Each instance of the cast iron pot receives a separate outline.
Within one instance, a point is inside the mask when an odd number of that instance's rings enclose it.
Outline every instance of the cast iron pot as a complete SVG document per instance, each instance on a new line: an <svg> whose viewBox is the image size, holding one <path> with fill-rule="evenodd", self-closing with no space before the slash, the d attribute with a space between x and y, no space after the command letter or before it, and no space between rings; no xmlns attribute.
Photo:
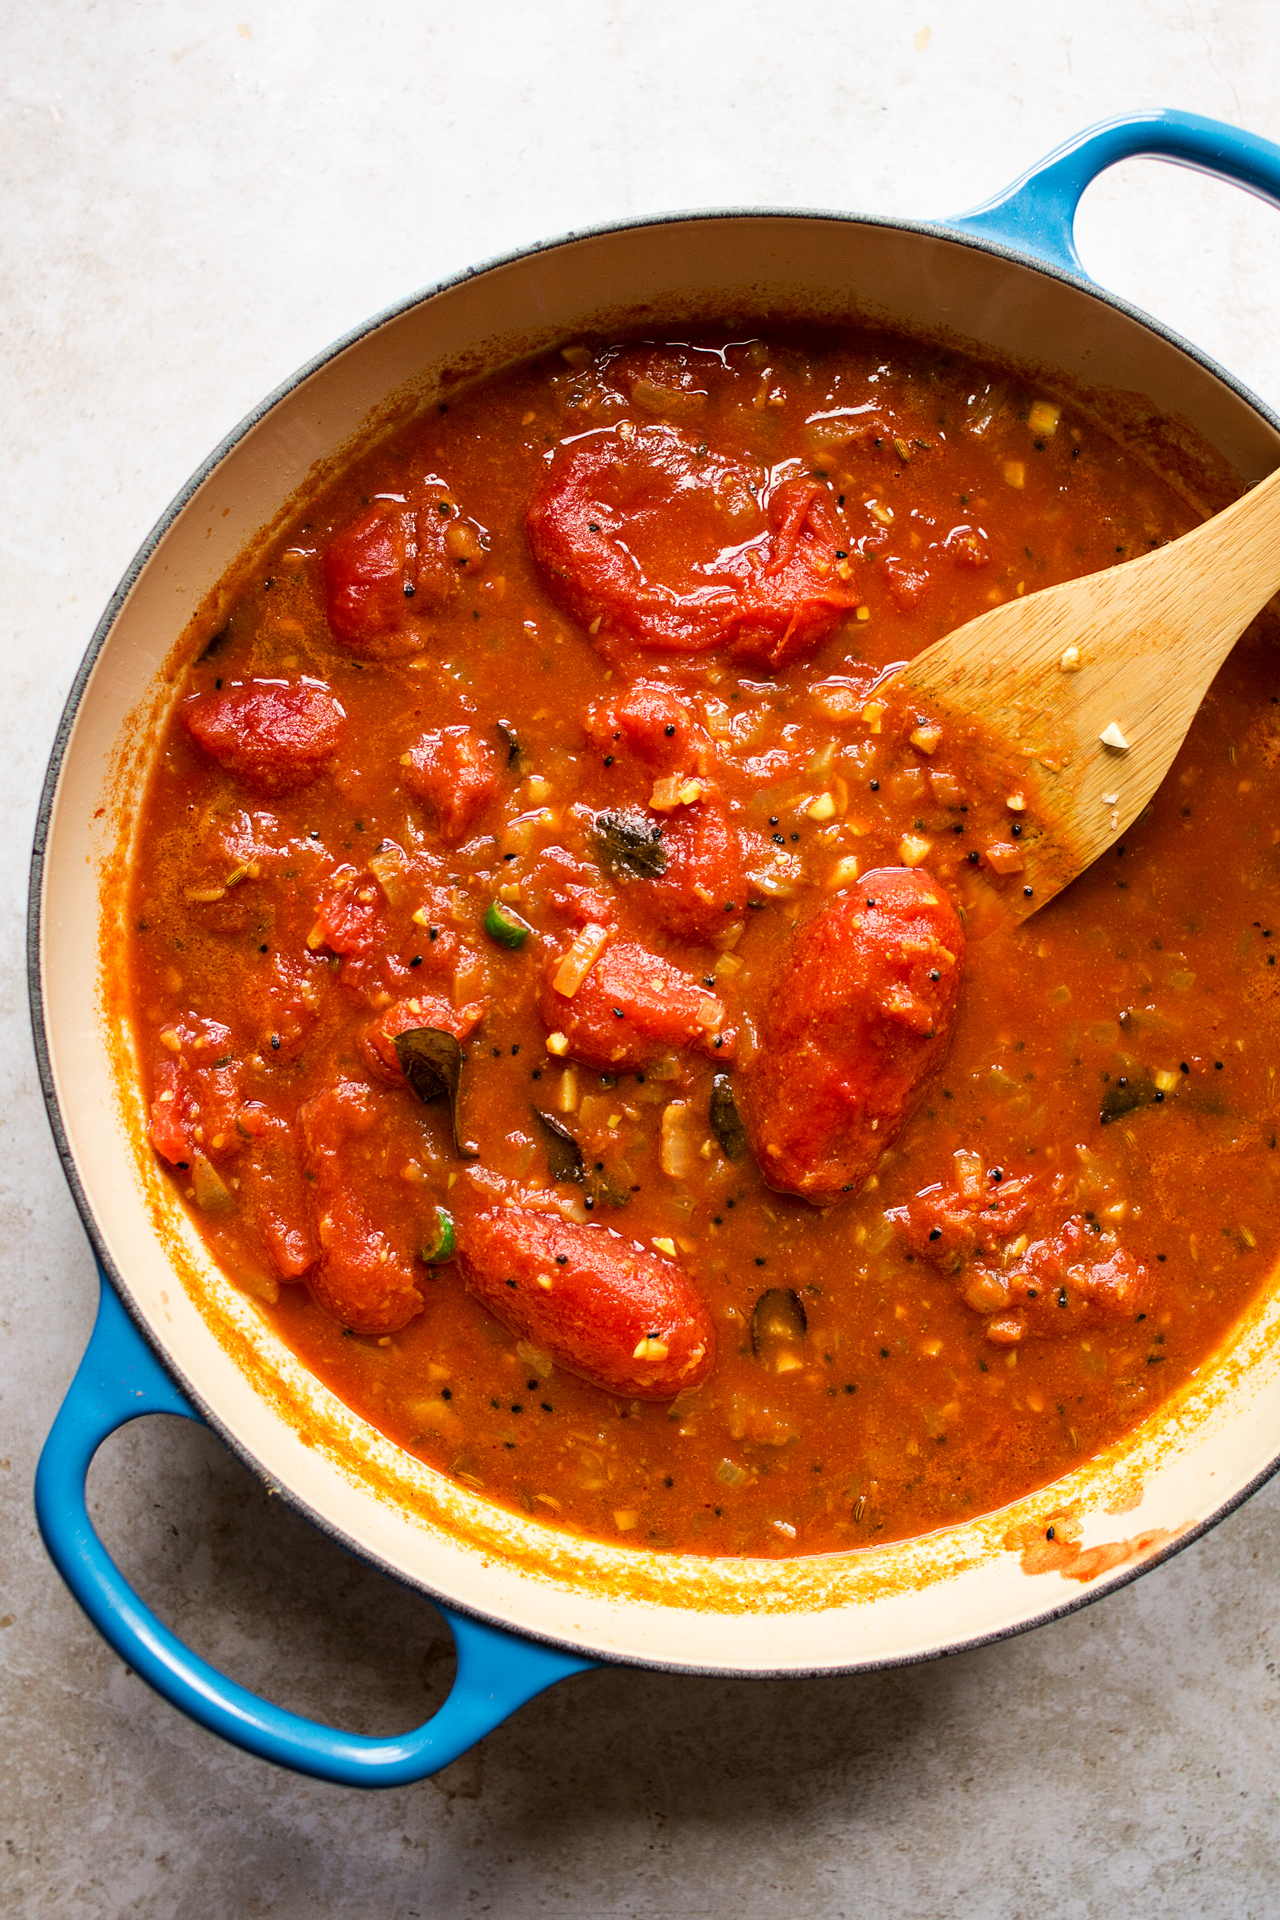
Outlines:
<svg viewBox="0 0 1280 1920"><path fill-rule="evenodd" d="M47 1547L73 1593L119 1656L190 1716L251 1752L321 1778L356 1785L396 1785L439 1770L549 1683L601 1660L725 1675L813 1676L922 1660L1032 1627L1112 1590L1219 1520L1280 1465L1280 1302L1265 1297L1197 1380L1112 1451L1014 1507L913 1542L789 1561L703 1560L583 1542L498 1508L404 1455L312 1378L276 1337L257 1306L216 1270L146 1150L143 1098L117 1070L132 1044L108 993L100 939L120 830L132 817L172 689L159 672L198 601L302 483L395 395L422 404L451 379L598 329L603 315L636 325L728 311L871 319L971 343L1124 396L1129 411L1184 424L1214 449L1237 486L1255 483L1280 461L1280 420L1205 357L1086 280L1071 239L1077 200L1100 171L1131 155L1158 155L1230 179L1280 204L1280 148L1206 119L1168 111L1116 120L1082 133L988 205L943 225L823 213L735 211L682 215L570 235L437 286L370 322L296 374L226 438L165 512L125 575L93 638L65 708L47 778L35 844L30 905L30 984L39 1067L58 1150L103 1272L99 1320L37 1468L36 1509ZM123 1580L88 1521L84 1479L97 1446L124 1421L155 1411L206 1420L270 1486L348 1547L441 1604L457 1641L458 1676L447 1702L427 1725L388 1740L341 1733L275 1708L222 1676L172 1636ZM1084 1552L1043 1573L1018 1550L1062 1507L1079 1516Z"/></svg>

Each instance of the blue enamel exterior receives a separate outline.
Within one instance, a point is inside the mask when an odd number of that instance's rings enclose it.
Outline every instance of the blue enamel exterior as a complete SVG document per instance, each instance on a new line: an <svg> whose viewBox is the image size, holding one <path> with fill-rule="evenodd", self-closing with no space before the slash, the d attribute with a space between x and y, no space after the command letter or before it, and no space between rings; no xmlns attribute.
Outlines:
<svg viewBox="0 0 1280 1920"><path fill-rule="evenodd" d="M457 1656L456 1680L446 1702L428 1723L391 1738L368 1738L327 1727L276 1707L225 1677L183 1645L141 1601L109 1557L88 1516L85 1485L89 1466L101 1443L121 1425L144 1414L168 1413L199 1421L202 1417L170 1379L103 1277L94 1333L43 1450L35 1481L36 1513L42 1536L56 1566L87 1615L117 1653L170 1702L211 1731L263 1758L331 1782L371 1787L399 1786L432 1774L463 1754L520 1706L556 1681L596 1664L510 1634L444 1608Z"/></svg>
<svg viewBox="0 0 1280 1920"><path fill-rule="evenodd" d="M429 1776L463 1754L519 1707L555 1682L597 1664L441 1607L456 1643L457 1673L449 1698L429 1722L400 1736L378 1740L336 1730L282 1710L239 1686L190 1651L149 1610L115 1567L87 1516L86 1477L97 1448L116 1428L143 1414L168 1413L199 1421L202 1415L173 1383L103 1275L99 1311L90 1343L41 1454L35 1482L36 1515L48 1552L80 1605L118 1655L175 1706L216 1734L269 1761L339 1785L395 1787ZM945 228L1087 279L1073 243L1077 204L1089 184L1112 164L1136 156L1160 157L1231 181L1280 206L1280 145L1201 116L1165 110L1117 118L1089 129L1064 144L993 199L945 223Z"/></svg>
<svg viewBox="0 0 1280 1920"><path fill-rule="evenodd" d="M1172 109L1119 117L1083 131L1034 166L998 196L945 223L957 232L995 241L1087 279L1074 244L1074 218L1083 192L1104 170L1126 159L1145 156L1164 159L1235 183L1276 205L1280 205L1280 146L1217 121Z"/></svg>

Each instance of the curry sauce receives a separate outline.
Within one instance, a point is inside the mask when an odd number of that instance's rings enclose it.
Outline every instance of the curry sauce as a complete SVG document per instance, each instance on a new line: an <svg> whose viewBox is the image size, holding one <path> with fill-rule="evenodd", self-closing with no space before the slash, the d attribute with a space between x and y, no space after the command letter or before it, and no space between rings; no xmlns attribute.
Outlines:
<svg viewBox="0 0 1280 1920"><path fill-rule="evenodd" d="M403 1448L497 1501L588 1536L705 1554L793 1555L889 1541L969 1518L1054 1479L1141 1421L1204 1363L1274 1265L1280 924L1280 670L1262 622L1235 649L1150 810L1088 874L1021 926L1008 910L1034 814L1034 770L912 721L883 691L891 667L997 602L1149 551L1199 519L1193 504L1102 424L1042 387L891 335L792 333L575 345L449 399L353 461L224 595L230 615L200 634L150 782L131 877L129 976L155 1149L215 1255L322 1380Z"/></svg>

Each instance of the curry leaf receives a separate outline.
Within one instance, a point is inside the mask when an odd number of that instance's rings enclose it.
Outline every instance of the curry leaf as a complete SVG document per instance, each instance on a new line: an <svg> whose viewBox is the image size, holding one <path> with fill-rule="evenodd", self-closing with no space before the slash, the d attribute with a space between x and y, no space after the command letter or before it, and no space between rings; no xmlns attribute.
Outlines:
<svg viewBox="0 0 1280 1920"><path fill-rule="evenodd" d="M534 1115L546 1133L548 1171L553 1182L584 1183L585 1167L581 1147L570 1131L551 1115L534 1107Z"/></svg>
<svg viewBox="0 0 1280 1920"><path fill-rule="evenodd" d="M724 1072L715 1075L710 1099L709 1118L710 1125L727 1159L735 1163L743 1159L748 1149L747 1135L735 1103L730 1076Z"/></svg>
<svg viewBox="0 0 1280 1920"><path fill-rule="evenodd" d="M807 1328L807 1315L800 1297L793 1289L771 1288L760 1296L753 1311L751 1322L752 1351L759 1360L773 1357L781 1347L798 1345L804 1338Z"/></svg>
<svg viewBox="0 0 1280 1920"><path fill-rule="evenodd" d="M598 814L594 820L591 835L592 850L601 864L617 878L659 878L666 872L666 853L662 844L661 829L651 823L646 815L638 809L624 809Z"/></svg>
<svg viewBox="0 0 1280 1920"><path fill-rule="evenodd" d="M462 1159L478 1158L478 1149L464 1140L461 1133L460 1108L461 1079L464 1057L460 1043L453 1034L429 1026L407 1030L395 1036L394 1045L400 1066L413 1091L425 1105L445 1096L449 1101L456 1152Z"/></svg>
<svg viewBox="0 0 1280 1920"><path fill-rule="evenodd" d="M616 1207L627 1205L630 1199L629 1188L619 1185L606 1174L600 1162L592 1169L587 1168L580 1144L568 1128L550 1114L534 1108L534 1116L544 1130L547 1138L547 1157L549 1174L553 1182L568 1182L583 1186L590 1206L604 1202Z"/></svg>
<svg viewBox="0 0 1280 1920"><path fill-rule="evenodd" d="M228 622L210 638L199 656L200 661L212 658L221 651L230 637L232 625Z"/></svg>
<svg viewBox="0 0 1280 1920"><path fill-rule="evenodd" d="M1108 1086L1101 1100L1100 1121L1105 1125L1144 1106L1161 1103L1165 1096L1156 1086L1152 1077L1146 1073L1127 1077L1120 1082Z"/></svg>

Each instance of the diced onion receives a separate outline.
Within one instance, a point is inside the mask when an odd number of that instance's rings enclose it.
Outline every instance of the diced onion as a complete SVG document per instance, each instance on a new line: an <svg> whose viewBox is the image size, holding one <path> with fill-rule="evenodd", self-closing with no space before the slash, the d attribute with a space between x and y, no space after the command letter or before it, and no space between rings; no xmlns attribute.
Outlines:
<svg viewBox="0 0 1280 1920"><path fill-rule="evenodd" d="M857 856L848 855L843 857L834 864L827 877L826 884L826 891L836 891L851 886L857 881L860 869L860 862Z"/></svg>
<svg viewBox="0 0 1280 1920"><path fill-rule="evenodd" d="M697 1148L692 1131L693 1107L688 1101L672 1101L664 1108L661 1123L659 1161L663 1173L674 1179L685 1180L696 1170Z"/></svg>
<svg viewBox="0 0 1280 1920"><path fill-rule="evenodd" d="M408 896L408 886L403 853L399 848L390 847L370 857L368 864L389 904L396 907L403 905Z"/></svg>
<svg viewBox="0 0 1280 1920"><path fill-rule="evenodd" d="M667 1358L668 1350L667 1344L654 1336L646 1335L637 1343L632 1356L637 1360L658 1362Z"/></svg>
<svg viewBox="0 0 1280 1920"><path fill-rule="evenodd" d="M1016 842L992 841L984 850L987 862L995 872L1004 875L1017 873L1024 870L1025 863L1022 851Z"/></svg>
<svg viewBox="0 0 1280 1920"><path fill-rule="evenodd" d="M910 742L919 751L930 756L935 752L943 737L943 730L941 726L933 723L922 723L915 728L909 736Z"/></svg>
<svg viewBox="0 0 1280 1920"><path fill-rule="evenodd" d="M976 1152L962 1148L956 1150L953 1156L957 1182L961 1195L966 1199L972 1200L982 1197L985 1170L982 1156Z"/></svg>
<svg viewBox="0 0 1280 1920"><path fill-rule="evenodd" d="M563 957L552 980L553 989L564 997L572 998L613 937L613 929L590 923L578 933Z"/></svg>

